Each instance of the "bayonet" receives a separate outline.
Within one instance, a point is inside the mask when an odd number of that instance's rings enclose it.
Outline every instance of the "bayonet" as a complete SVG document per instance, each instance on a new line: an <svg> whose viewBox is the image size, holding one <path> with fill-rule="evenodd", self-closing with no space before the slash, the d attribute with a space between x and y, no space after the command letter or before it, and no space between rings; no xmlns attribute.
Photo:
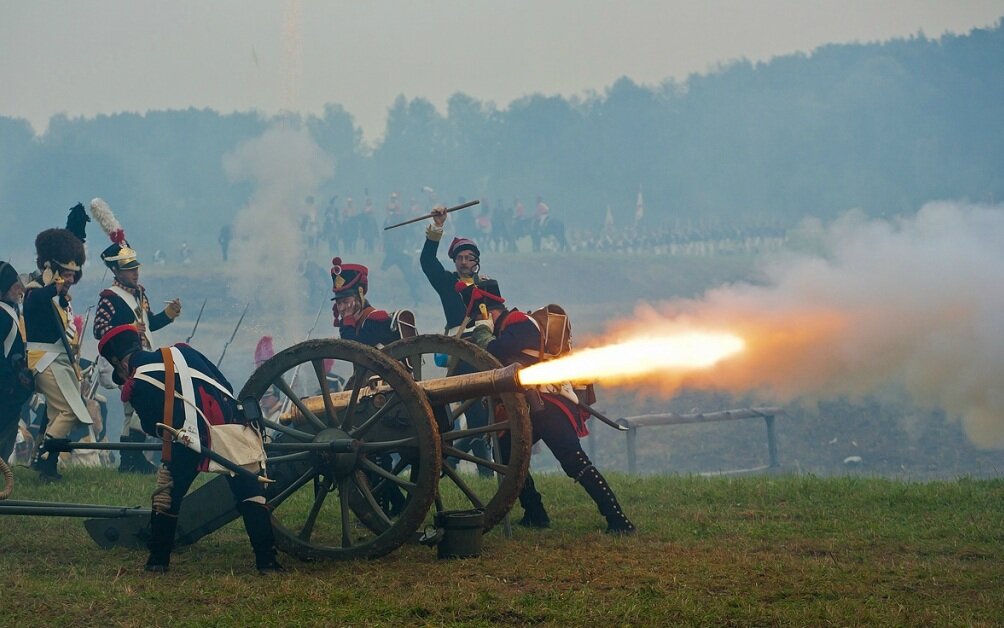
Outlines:
<svg viewBox="0 0 1004 628"><path fill-rule="evenodd" d="M241 315L229 340L224 345L221 355L216 364L217 368L219 368L225 356L227 349L234 339L243 321L250 304L249 301L245 306Z"/></svg>
<svg viewBox="0 0 1004 628"><path fill-rule="evenodd" d="M202 306L201 306L191 334L186 338L185 343L190 345L190 342L195 335L201 319L204 309L206 305L207 299L204 299Z"/></svg>

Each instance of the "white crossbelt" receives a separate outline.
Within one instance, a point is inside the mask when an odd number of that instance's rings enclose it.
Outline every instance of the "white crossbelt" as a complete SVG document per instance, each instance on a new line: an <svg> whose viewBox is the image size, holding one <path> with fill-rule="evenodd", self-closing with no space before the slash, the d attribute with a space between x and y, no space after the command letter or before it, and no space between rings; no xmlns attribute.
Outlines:
<svg viewBox="0 0 1004 628"><path fill-rule="evenodd" d="M210 423L196 403L194 392L194 379L210 384L229 398L236 401L232 393L214 379L203 373L190 367L177 347L172 347L170 350L175 363L175 368L181 384L181 393L175 392L175 397L182 400L185 411L185 419L180 431L189 436L185 445L197 452L201 452L201 446L197 421L200 416L208 425ZM163 363L154 363L139 366L134 373L134 378L152 385L161 390L166 390L165 384L148 375L152 373L164 372L165 368Z"/></svg>

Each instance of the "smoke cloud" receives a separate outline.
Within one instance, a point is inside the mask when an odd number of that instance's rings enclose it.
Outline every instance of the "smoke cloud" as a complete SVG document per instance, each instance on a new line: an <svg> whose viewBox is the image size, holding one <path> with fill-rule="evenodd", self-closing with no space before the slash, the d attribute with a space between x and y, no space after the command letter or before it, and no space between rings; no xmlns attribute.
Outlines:
<svg viewBox="0 0 1004 628"><path fill-rule="evenodd" d="M839 395L857 396L905 389L916 402L960 418L971 441L982 447L1004 446L1004 333L1004 211L999 207L932 202L914 216L889 220L868 219L852 211L831 224L805 223L802 231L816 242L818 253L791 255L765 266L765 283L727 285L707 292L700 298L639 307L633 320L614 324L609 333L619 339L650 332L707 329L735 332L746 340L747 349L706 372L655 381L666 394L687 386L754 394L773 401L816 400Z"/></svg>
<svg viewBox="0 0 1004 628"><path fill-rule="evenodd" d="M280 313L288 328L303 315L301 306L308 287L298 271L306 246L299 226L303 217L311 210L305 201L306 197L313 194L321 183L333 174L334 164L331 158L319 148L305 129L277 125L258 137L242 144L224 158L224 169L233 181L251 180L255 187L248 204L239 213L234 222L233 263L229 267L232 294L241 299L256 302L268 311ZM287 328L282 331L292 338L295 330Z"/></svg>

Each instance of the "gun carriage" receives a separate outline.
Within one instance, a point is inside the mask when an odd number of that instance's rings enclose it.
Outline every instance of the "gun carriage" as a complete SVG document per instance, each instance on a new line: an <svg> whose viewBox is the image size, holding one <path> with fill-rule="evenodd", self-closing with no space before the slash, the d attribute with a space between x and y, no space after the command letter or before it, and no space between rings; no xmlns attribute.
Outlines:
<svg viewBox="0 0 1004 628"><path fill-rule="evenodd" d="M349 340L307 340L277 353L250 376L237 399L260 401L267 396L287 401L285 410L259 420L272 437L266 440L268 497L278 548L302 559L379 557L418 537L423 525L431 522L430 511L483 509L485 531L503 519L519 493L529 465L531 428L515 365L503 369L495 358L473 344L441 335L409 337L379 350ZM0 514L86 517L85 528L100 546L143 547L150 508L0 500ZM224 477L217 476L186 495L179 522L176 545L191 544L239 516ZM159 444L115 443L65 443L64 449L159 449ZM456 419L476 404L483 404L489 416L487 426L466 428ZM482 457L462 451L457 442L473 437L490 438L489 455ZM492 471L489 479L453 468L457 459ZM396 490L402 498L391 508L387 496ZM330 373L342 374L343 386L333 385ZM308 377L294 378L301 365Z"/></svg>

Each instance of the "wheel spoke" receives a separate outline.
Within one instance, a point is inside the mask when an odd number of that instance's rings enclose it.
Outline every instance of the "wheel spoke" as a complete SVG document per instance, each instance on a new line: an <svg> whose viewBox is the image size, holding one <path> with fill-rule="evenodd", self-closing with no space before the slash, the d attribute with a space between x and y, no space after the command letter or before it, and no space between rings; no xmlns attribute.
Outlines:
<svg viewBox="0 0 1004 628"><path fill-rule="evenodd" d="M480 402L482 398L476 398L468 399L464 401L455 408L450 410L450 420L452 424L460 415L464 413L476 403Z"/></svg>
<svg viewBox="0 0 1004 628"><path fill-rule="evenodd" d="M360 463L365 470L380 476L396 484L410 493L418 487L415 483L405 480L399 476L395 475L369 460L365 458L361 458Z"/></svg>
<svg viewBox="0 0 1004 628"><path fill-rule="evenodd" d="M484 509L484 504L479 497L467 484L454 469L450 468L448 465L444 465L443 468L444 473L448 476L467 497L476 508Z"/></svg>
<svg viewBox="0 0 1004 628"><path fill-rule="evenodd" d="M330 396L329 384L327 378L322 359L316 359L311 362L322 392L325 410L329 425L338 425L338 420L337 413L331 401Z"/></svg>
<svg viewBox="0 0 1004 628"><path fill-rule="evenodd" d="M393 522L386 514L381 506L377 502L373 493L365 479L361 479L356 475L352 475L352 481L366 501L371 511L377 515L386 526L392 526Z"/></svg>
<svg viewBox="0 0 1004 628"><path fill-rule="evenodd" d="M398 477L399 475L409 463L404 458L400 458L391 470L391 474ZM384 488L384 487L389 481L388 479L382 478L372 487L372 492L375 494L379 494Z"/></svg>
<svg viewBox="0 0 1004 628"><path fill-rule="evenodd" d="M507 431L510 425L509 420L497 423L490 423L483 426L460 430L453 430L443 433L442 437L445 442L450 442L467 437L487 433L494 433L500 431ZM489 416L489 421L492 419Z"/></svg>
<svg viewBox="0 0 1004 628"><path fill-rule="evenodd" d="M352 545L350 530L351 531L350 513L349 496L348 492L350 485L350 480L346 477L341 479L338 486L340 510L341 534L341 546L349 549Z"/></svg>
<svg viewBox="0 0 1004 628"><path fill-rule="evenodd" d="M330 482L325 481L320 483L315 489L315 498L304 524L299 534L299 538L305 541L309 541L318 515L330 490Z"/></svg>
<svg viewBox="0 0 1004 628"><path fill-rule="evenodd" d="M311 422L318 430L326 429L326 425L308 409L280 375L272 383L278 387L297 408L305 418Z"/></svg>
<svg viewBox="0 0 1004 628"><path fill-rule="evenodd" d="M443 448L443 455L453 457L471 462L477 465L489 468L499 473L508 473L508 467L486 459L480 458L462 451L451 446L447 446Z"/></svg>
<svg viewBox="0 0 1004 628"><path fill-rule="evenodd" d="M401 402L396 393L392 392L388 397L387 402L370 417L357 427L348 430L349 435L355 438L362 438L368 430L379 422L389 411L398 406Z"/></svg>
<svg viewBox="0 0 1004 628"><path fill-rule="evenodd" d="M314 435L267 419L262 418L258 421L264 426L301 441L308 442L313 441Z"/></svg>
<svg viewBox="0 0 1004 628"><path fill-rule="evenodd" d="M353 414L358 401L360 390L367 382L365 377L368 371L365 367L355 364L352 377L353 389L348 404L345 410L344 419L341 425L341 429L347 431L351 430Z"/></svg>
<svg viewBox="0 0 1004 628"><path fill-rule="evenodd" d="M273 509L281 504L290 496L309 481L317 474L315 470L312 466L298 478L268 502L269 507Z"/></svg>

